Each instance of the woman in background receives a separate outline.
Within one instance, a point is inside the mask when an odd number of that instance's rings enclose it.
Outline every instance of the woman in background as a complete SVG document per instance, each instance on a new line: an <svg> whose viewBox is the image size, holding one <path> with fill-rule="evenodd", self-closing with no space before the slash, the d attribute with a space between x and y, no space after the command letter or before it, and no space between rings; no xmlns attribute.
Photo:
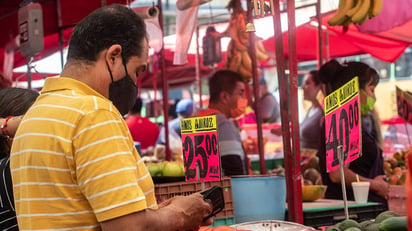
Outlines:
<svg viewBox="0 0 412 231"><path fill-rule="evenodd" d="M319 146L320 142L321 126L322 119L324 114L322 106L318 98L319 91L323 93L323 84L320 80L319 76L318 71L312 69L306 77L302 86L304 100L310 101L312 104L308 110L304 119L299 126L300 134L300 146L301 148L317 150ZM271 133L279 136L283 134L280 126L279 128L271 129Z"/></svg>
<svg viewBox="0 0 412 231"><path fill-rule="evenodd" d="M311 70L307 76L302 87L303 91L303 96L304 100L310 101L312 103L310 107L307 111L306 115L303 121L299 124L300 136L300 147L302 148L313 149L317 150L320 144L321 124L324 114L322 106L318 98L319 91L323 94L323 84L320 80L318 70Z"/></svg>
<svg viewBox="0 0 412 231"><path fill-rule="evenodd" d="M0 90L0 170L0 230L18 230L17 221L15 211L11 179L10 168L10 148L12 143L12 139L21 121L22 117L34 102L39 95L36 91L18 88L5 88Z"/></svg>

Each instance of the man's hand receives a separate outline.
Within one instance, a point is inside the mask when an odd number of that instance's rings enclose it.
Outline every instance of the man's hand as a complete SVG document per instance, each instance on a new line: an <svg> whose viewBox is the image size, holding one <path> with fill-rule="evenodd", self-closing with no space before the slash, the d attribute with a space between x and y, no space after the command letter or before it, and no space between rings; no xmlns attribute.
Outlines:
<svg viewBox="0 0 412 231"><path fill-rule="evenodd" d="M176 219L182 219L183 226L183 230L197 230L201 226L210 225L213 223L213 219L211 218L202 223L203 219L212 212L213 208L210 204L203 200L203 196L199 193L195 193L188 196L182 197L183 196L176 197L168 202L169 204L164 207L165 208L172 210L176 213Z"/></svg>

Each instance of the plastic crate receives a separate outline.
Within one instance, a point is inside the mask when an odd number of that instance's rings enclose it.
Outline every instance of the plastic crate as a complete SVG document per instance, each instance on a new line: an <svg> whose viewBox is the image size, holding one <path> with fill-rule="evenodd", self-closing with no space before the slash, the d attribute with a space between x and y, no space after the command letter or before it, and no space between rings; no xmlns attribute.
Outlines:
<svg viewBox="0 0 412 231"><path fill-rule="evenodd" d="M403 216L407 216L407 210L406 205L407 207L406 196L406 192L405 185L390 185L389 188L389 195L388 204L389 210L397 212L399 215Z"/></svg>
<svg viewBox="0 0 412 231"><path fill-rule="evenodd" d="M235 224L235 219L232 215L232 217L214 218L214 220L213 224L208 227L226 226L230 226Z"/></svg>
<svg viewBox="0 0 412 231"><path fill-rule="evenodd" d="M345 220L345 215L343 207L342 208L338 208L324 208L305 210L303 212L303 224L307 226L315 227L330 226L342 221ZM349 218L360 222L368 220L374 219L377 215L386 210L378 203L367 203L369 204L356 205L358 204L350 205L348 207ZM286 210L285 218L288 219L288 211Z"/></svg>
<svg viewBox="0 0 412 231"><path fill-rule="evenodd" d="M191 182L179 182L171 183L155 184L155 193L158 204L175 196L186 196L196 192L202 191L202 183L205 189L209 188L215 185L221 186L223 189L225 204L225 208L221 212L217 214L215 218L231 217L234 216L234 212L233 203L231 182L230 177L223 177L220 181L206 182L199 182L195 181Z"/></svg>
<svg viewBox="0 0 412 231"><path fill-rule="evenodd" d="M284 166L284 159L282 158L277 158L275 159L269 159L265 160L265 168L266 170L270 169L274 169L279 165ZM257 159L256 161L251 161L251 169L254 170L260 170L260 163Z"/></svg>

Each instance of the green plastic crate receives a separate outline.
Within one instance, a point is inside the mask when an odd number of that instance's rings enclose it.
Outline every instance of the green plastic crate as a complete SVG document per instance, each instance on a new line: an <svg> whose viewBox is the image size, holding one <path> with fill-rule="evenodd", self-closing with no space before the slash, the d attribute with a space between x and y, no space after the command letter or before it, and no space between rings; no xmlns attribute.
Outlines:
<svg viewBox="0 0 412 231"><path fill-rule="evenodd" d="M277 158L273 159L269 159L265 160L265 166L266 170L271 169L275 169L277 165L285 166L284 165L284 159L282 158ZM260 163L257 159L257 161L251 161L251 166L252 170L260 170Z"/></svg>
<svg viewBox="0 0 412 231"><path fill-rule="evenodd" d="M232 216L230 217L214 218L214 220L213 224L208 227L214 227L226 225L224 226L230 226L235 224L235 218Z"/></svg>

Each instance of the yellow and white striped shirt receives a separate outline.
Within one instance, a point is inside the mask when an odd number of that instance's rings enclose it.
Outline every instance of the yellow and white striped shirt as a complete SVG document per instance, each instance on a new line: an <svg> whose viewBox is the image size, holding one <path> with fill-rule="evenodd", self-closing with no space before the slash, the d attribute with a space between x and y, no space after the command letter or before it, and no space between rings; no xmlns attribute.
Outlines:
<svg viewBox="0 0 412 231"><path fill-rule="evenodd" d="M118 217L148 208L157 208L156 200L154 194L154 184L143 162L140 158L134 146L133 140L125 122L116 108L109 100L83 83L74 79L61 77L47 78L41 94L25 116L19 127L13 142L11 154L11 168L17 217L20 230L100 230L99 222Z"/></svg>

